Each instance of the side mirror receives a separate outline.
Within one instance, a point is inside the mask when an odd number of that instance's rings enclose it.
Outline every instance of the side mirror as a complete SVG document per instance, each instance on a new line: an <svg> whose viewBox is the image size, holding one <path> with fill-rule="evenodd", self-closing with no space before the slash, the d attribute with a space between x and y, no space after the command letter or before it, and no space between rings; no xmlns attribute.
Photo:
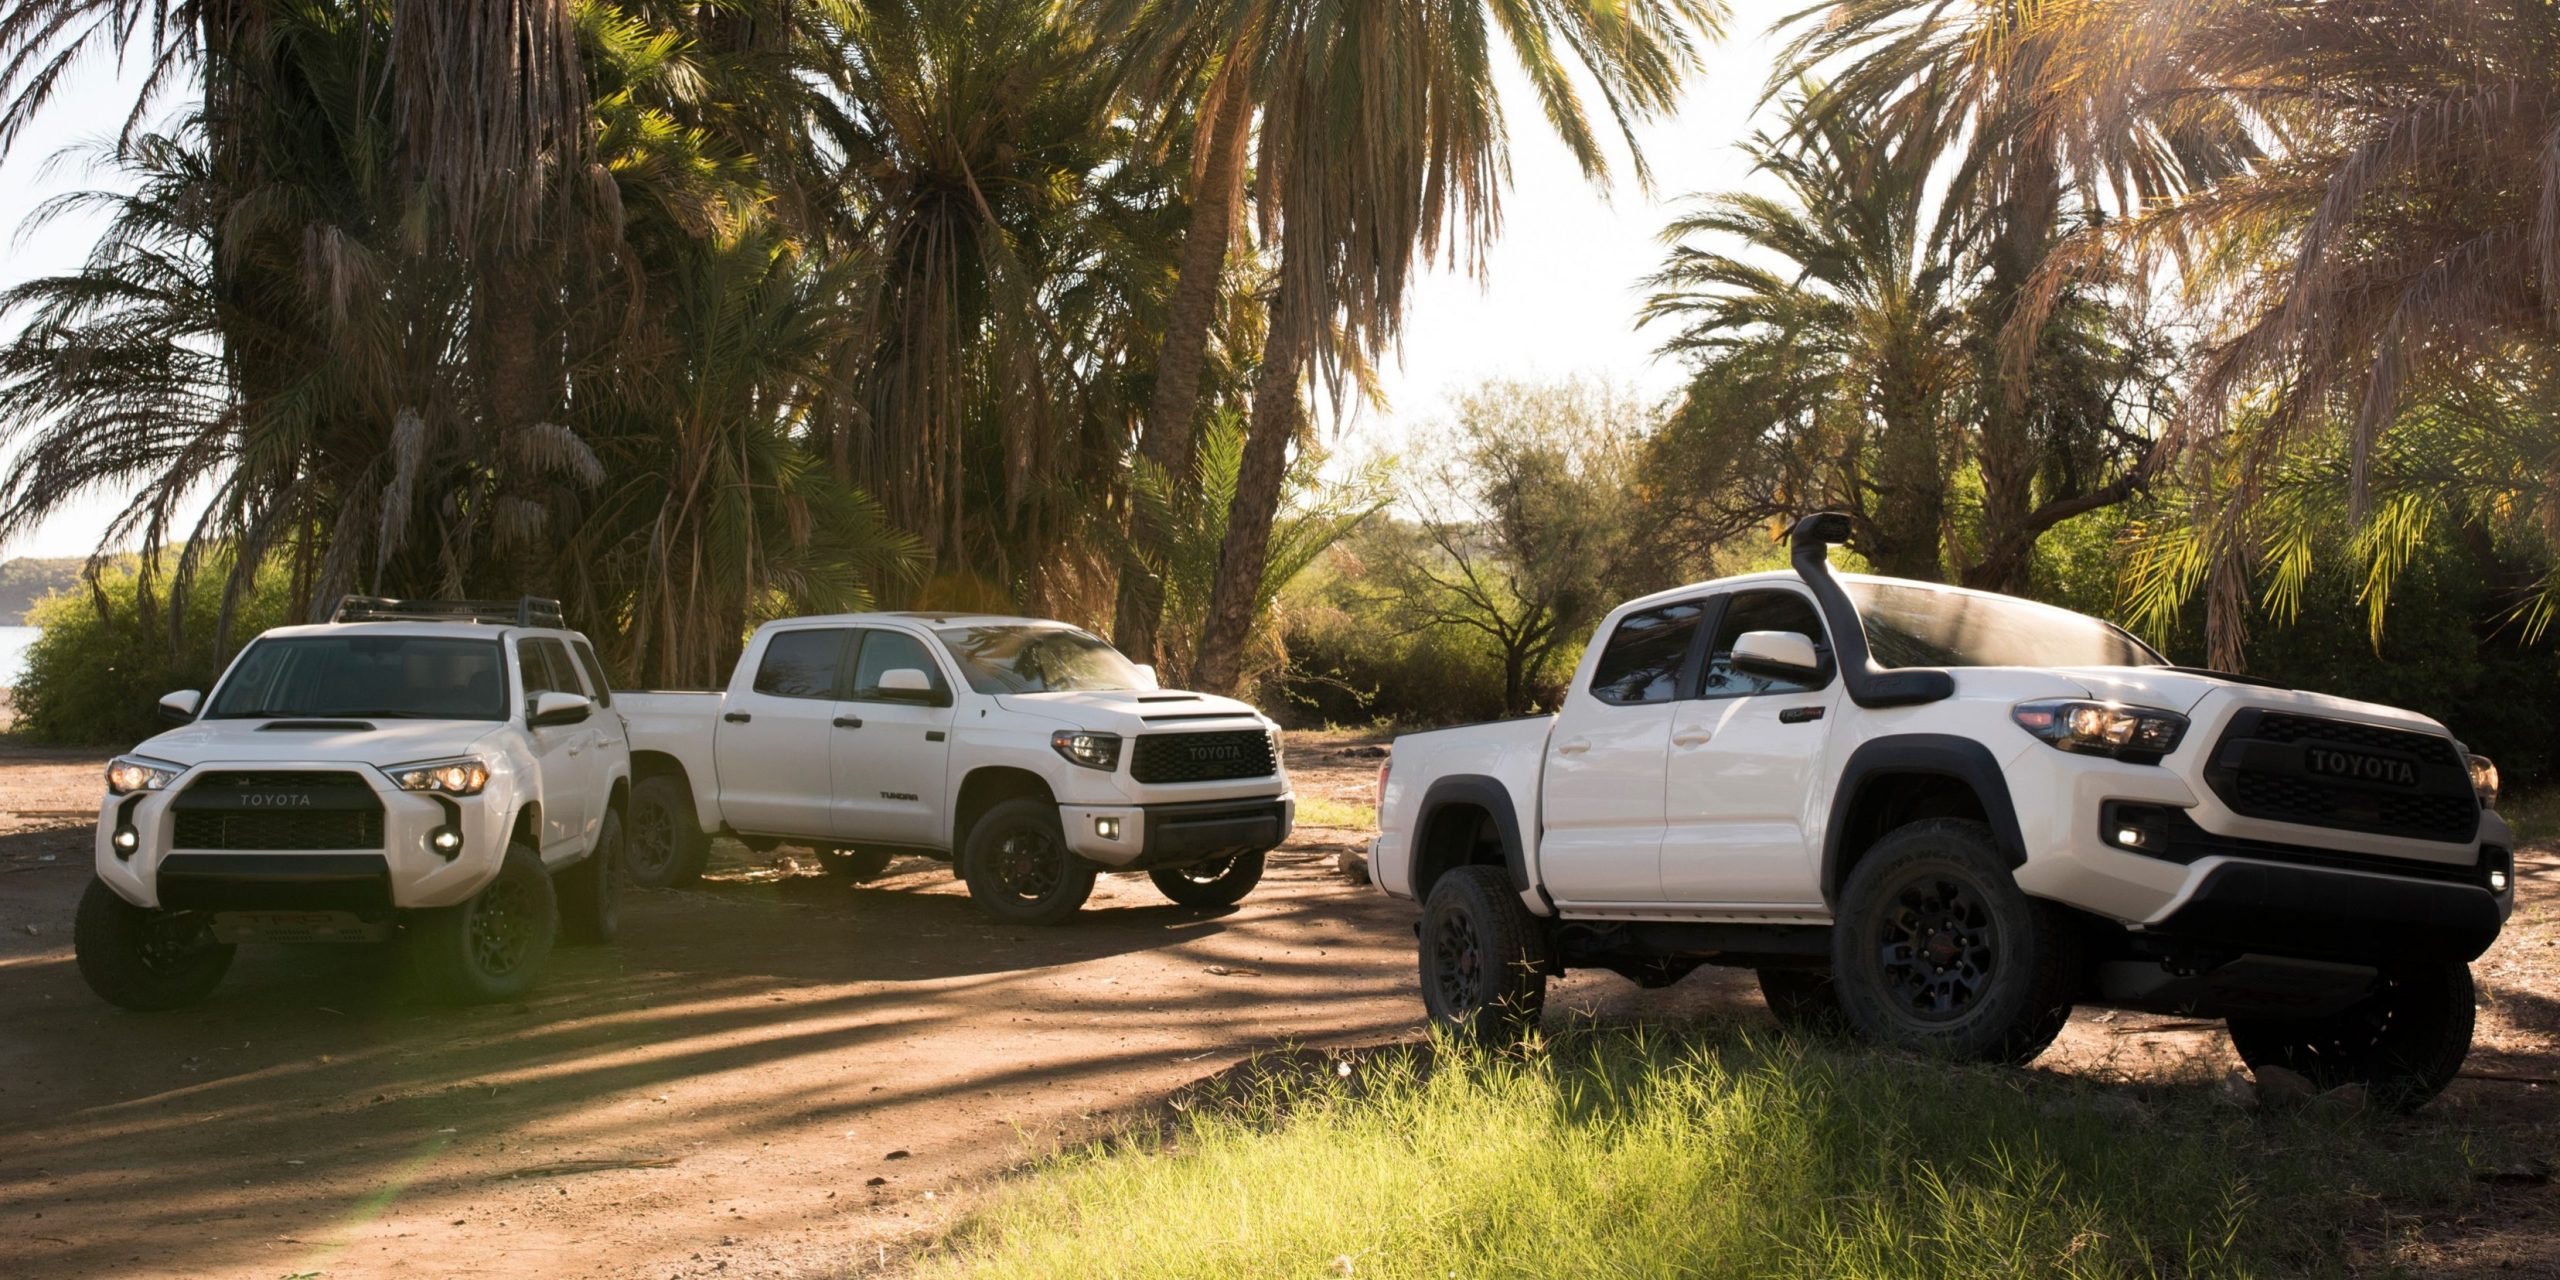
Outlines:
<svg viewBox="0 0 2560 1280"><path fill-rule="evenodd" d="M1149 664L1134 664L1138 677L1137 688L1142 691L1154 691L1162 688L1156 666Z"/></svg>
<svg viewBox="0 0 2560 1280"><path fill-rule="evenodd" d="M1736 668L1757 675L1792 678L1817 676L1822 668L1822 662L1811 639L1801 633L1773 631L1753 631L1739 635L1732 651L1732 662Z"/></svg>
<svg viewBox="0 0 2560 1280"><path fill-rule="evenodd" d="M559 691L545 691L534 696L528 717L528 726L536 728L582 723L590 717L594 708L592 700L582 694Z"/></svg>
<svg viewBox="0 0 2560 1280"><path fill-rule="evenodd" d="M882 673L875 691L877 697L887 700L933 705L941 705L947 700L936 691L932 678L923 670L914 668L894 668Z"/></svg>
<svg viewBox="0 0 2560 1280"><path fill-rule="evenodd" d="M158 702L158 715L165 721L180 724L190 723L196 716L201 706L203 696L199 690L181 690L164 695Z"/></svg>

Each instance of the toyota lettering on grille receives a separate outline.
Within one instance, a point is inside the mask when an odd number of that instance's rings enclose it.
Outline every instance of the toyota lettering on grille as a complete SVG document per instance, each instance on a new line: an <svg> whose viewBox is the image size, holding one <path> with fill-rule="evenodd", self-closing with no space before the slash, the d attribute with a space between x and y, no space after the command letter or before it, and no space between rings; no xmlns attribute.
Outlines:
<svg viewBox="0 0 2560 1280"><path fill-rule="evenodd" d="M1189 759L1195 763L1220 763L1240 761L1244 758L1244 748L1238 744L1193 744L1186 747Z"/></svg>
<svg viewBox="0 0 2560 1280"><path fill-rule="evenodd" d="M303 793L274 793L240 792L235 796L239 805L245 808L310 808L315 806L315 800L311 795Z"/></svg>
<svg viewBox="0 0 2560 1280"><path fill-rule="evenodd" d="M2415 786L2418 782L2418 771L2414 762L2400 758L2314 746L2305 748L2307 770L2316 775L2399 786Z"/></svg>

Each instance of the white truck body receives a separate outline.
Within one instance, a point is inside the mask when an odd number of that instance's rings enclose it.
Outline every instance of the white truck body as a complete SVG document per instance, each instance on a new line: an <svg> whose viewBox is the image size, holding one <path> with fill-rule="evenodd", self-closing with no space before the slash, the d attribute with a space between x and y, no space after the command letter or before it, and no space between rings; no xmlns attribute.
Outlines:
<svg viewBox="0 0 2560 1280"><path fill-rule="evenodd" d="M1150 675L1124 680L1133 687L1014 692L1023 677L972 669L959 658L955 637L1043 636L1120 659L1098 640L1053 621L983 615L874 613L785 619L763 625L752 636L725 691L713 693L621 693L639 776L681 778L701 832L729 832L753 844L844 846L952 857L966 846L973 818L1001 800L1037 795L1055 806L1065 842L1075 855L1103 869L1162 868L1249 846L1258 854L1284 840L1294 819L1294 798L1279 752L1278 727L1247 703L1210 695L1153 688ZM1107 739L1115 756L1107 768L1077 763L1057 744L1062 734Z"/></svg>

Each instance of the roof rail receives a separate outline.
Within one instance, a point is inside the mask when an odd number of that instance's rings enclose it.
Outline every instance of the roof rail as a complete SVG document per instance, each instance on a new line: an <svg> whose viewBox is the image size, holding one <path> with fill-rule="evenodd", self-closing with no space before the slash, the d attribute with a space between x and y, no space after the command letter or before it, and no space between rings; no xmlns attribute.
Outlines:
<svg viewBox="0 0 2560 1280"><path fill-rule="evenodd" d="M565 627L561 604L554 599L525 596L513 601L475 600L413 600L368 596L343 595L332 613L331 622L402 621L462 622L549 627Z"/></svg>

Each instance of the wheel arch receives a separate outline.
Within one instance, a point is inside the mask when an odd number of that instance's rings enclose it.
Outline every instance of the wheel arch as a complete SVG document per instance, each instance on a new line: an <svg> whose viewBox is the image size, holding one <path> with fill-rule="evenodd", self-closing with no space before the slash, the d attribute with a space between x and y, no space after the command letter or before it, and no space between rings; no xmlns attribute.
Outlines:
<svg viewBox="0 0 2560 1280"><path fill-rule="evenodd" d="M1883 835L1912 821L1942 817L1973 818L1989 825L2002 856L2013 869L2027 860L2023 837L2006 777L1988 748L1973 739L1941 734L1901 734L1872 739L1855 748L1840 774L1824 833L1820 888L1824 903L1837 910L1841 889L1860 857Z"/></svg>
<svg viewBox="0 0 2560 1280"><path fill-rule="evenodd" d="M1485 775L1460 774L1443 777L1430 784L1416 810L1410 880L1414 899L1427 899L1434 882L1450 870L1467 864L1503 867L1515 891L1527 893L1532 885L1526 863L1526 849L1516 804L1502 781Z"/></svg>
<svg viewBox="0 0 2560 1280"><path fill-rule="evenodd" d="M1033 771L1015 766L987 765L973 769L965 775L955 793L949 844L957 866L959 852L964 849L970 832L977 820L996 805L1018 798L1032 798L1054 806L1057 802L1054 792L1046 780Z"/></svg>

